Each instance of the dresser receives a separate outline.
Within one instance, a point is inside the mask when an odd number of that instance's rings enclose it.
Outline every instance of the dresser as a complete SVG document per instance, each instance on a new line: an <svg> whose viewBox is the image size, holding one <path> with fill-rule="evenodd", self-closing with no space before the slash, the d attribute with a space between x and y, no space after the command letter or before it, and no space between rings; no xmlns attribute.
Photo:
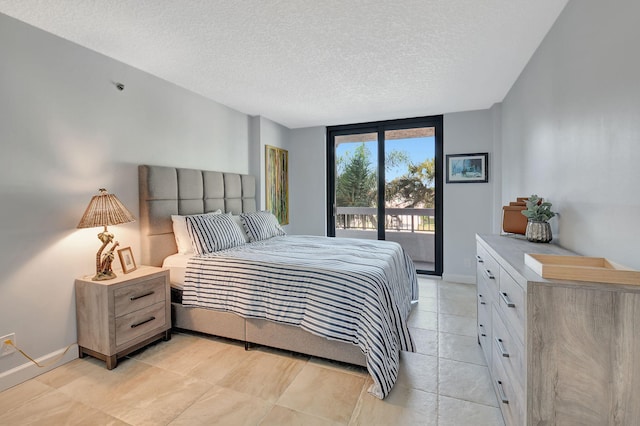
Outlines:
<svg viewBox="0 0 640 426"><path fill-rule="evenodd" d="M88 355L104 360L108 369L116 368L118 359L158 339L170 340L171 323L169 271L161 268L146 266L141 266L136 270L127 274L120 273L115 279L103 281L92 281L90 276L75 280L77 328L79 354L81 358Z"/></svg>
<svg viewBox="0 0 640 426"><path fill-rule="evenodd" d="M524 264L524 253L576 255L554 244L532 243L522 237L489 235L477 235L477 318L478 340L484 353L506 425L640 425L640 285L628 285L544 279Z"/></svg>

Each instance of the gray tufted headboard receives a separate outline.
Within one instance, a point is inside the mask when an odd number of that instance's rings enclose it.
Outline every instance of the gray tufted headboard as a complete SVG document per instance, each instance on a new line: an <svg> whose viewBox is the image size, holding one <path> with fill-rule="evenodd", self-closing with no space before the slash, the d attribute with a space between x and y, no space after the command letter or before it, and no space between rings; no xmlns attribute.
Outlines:
<svg viewBox="0 0 640 426"><path fill-rule="evenodd" d="M172 224L171 215L176 214L185 215L203 213L220 209L224 212L240 213L256 211L255 189L256 185L254 176L231 173L146 165L139 165L139 177L140 224L141 232L141 263L146 265L161 266L164 258L177 252Z"/></svg>

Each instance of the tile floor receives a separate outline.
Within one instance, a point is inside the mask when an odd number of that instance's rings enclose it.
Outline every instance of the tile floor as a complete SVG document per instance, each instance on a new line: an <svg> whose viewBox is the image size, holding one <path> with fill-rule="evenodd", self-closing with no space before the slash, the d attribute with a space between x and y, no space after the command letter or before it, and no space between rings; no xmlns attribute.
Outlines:
<svg viewBox="0 0 640 426"><path fill-rule="evenodd" d="M487 367L476 339L475 322L475 286L420 278L420 302L415 306L409 321L417 349L415 353L402 352L401 370L395 387L385 400L380 400L366 393L371 381L364 369L262 347L246 352L242 343L186 333L175 333L170 341L152 345L121 361L116 369L109 371L104 368L104 363L90 357L78 359L29 381L0 393L0 424L69 425L321 425L475 425L499 426L504 424L492 389Z"/></svg>

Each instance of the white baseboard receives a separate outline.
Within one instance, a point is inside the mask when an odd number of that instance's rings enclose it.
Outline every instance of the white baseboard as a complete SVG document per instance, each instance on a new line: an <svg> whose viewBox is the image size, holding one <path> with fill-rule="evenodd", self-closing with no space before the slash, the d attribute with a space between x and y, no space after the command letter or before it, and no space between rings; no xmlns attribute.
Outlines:
<svg viewBox="0 0 640 426"><path fill-rule="evenodd" d="M43 367L39 367L28 360L23 364L5 372L0 373L0 392L43 374L77 358L78 358L78 348L77 344L73 344L60 360L49 366ZM45 365L60 356L67 349L64 348L48 354L35 360L39 363ZM14 356L21 356L19 352Z"/></svg>
<svg viewBox="0 0 640 426"><path fill-rule="evenodd" d="M474 276L462 275L451 274L443 273L442 279L445 281L457 283L471 284L475 284L476 282L476 278L474 274Z"/></svg>

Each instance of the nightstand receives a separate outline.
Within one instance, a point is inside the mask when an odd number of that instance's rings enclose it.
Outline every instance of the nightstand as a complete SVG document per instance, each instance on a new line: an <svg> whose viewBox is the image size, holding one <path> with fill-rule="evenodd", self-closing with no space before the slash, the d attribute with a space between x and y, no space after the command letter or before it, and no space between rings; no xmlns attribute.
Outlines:
<svg viewBox="0 0 640 426"><path fill-rule="evenodd" d="M80 358L90 355L106 362L107 369L116 368L118 359L158 339L170 340L171 334L171 307L169 277L169 270L147 266L143 266L127 274L120 272L115 279L104 281L92 281L90 276L75 280L76 301L77 333Z"/></svg>

